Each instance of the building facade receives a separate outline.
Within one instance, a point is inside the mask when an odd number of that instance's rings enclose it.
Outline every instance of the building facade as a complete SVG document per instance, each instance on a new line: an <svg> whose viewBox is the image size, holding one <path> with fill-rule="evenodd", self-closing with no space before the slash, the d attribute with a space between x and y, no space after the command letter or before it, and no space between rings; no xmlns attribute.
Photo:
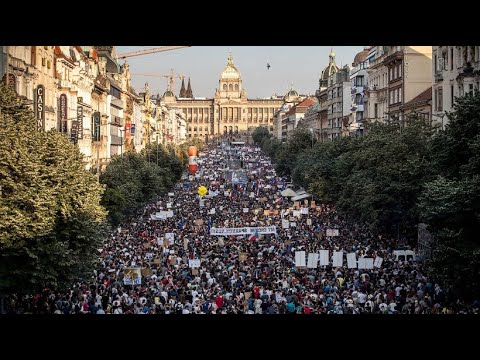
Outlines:
<svg viewBox="0 0 480 360"><path fill-rule="evenodd" d="M350 115L348 120L348 124L346 129L349 135L354 135L359 136L363 135L365 114L365 100L366 98L365 93L368 82L368 75L367 71L368 67L368 59L369 49L367 48L357 54L354 59L350 72L351 92L351 104Z"/></svg>
<svg viewBox="0 0 480 360"><path fill-rule="evenodd" d="M367 92L368 98L368 121L404 121L405 116L403 110L405 104L409 102L422 93L429 87L431 87L432 75L432 47L426 46L378 46L374 49L375 57L370 63L370 68L368 72L370 85Z"/></svg>
<svg viewBox="0 0 480 360"><path fill-rule="evenodd" d="M432 122L443 128L448 123L448 119L445 114L453 110L453 106L456 97L461 97L467 94L473 93L475 89L480 89L480 46L433 46L432 53L433 58L432 73L433 84L432 89Z"/></svg>
<svg viewBox="0 0 480 360"><path fill-rule="evenodd" d="M275 112L283 105L283 99L276 98L248 99L243 84L241 76L234 64L231 53L227 60L227 64L220 76L219 83L213 98L204 98L194 97L191 85L181 94L191 98L177 97L168 89L161 98L162 103L173 109L179 109L183 112L187 125L187 131L188 137L197 137L207 140L213 137L230 134L248 134L255 128L261 126L267 127L273 132L273 120Z"/></svg>
<svg viewBox="0 0 480 360"><path fill-rule="evenodd" d="M370 122L385 121L388 115L388 68L384 63L387 47L385 46L375 46L370 49L368 56L369 60L369 67L367 71L368 81L368 85L365 92L366 98L366 104L365 121Z"/></svg>

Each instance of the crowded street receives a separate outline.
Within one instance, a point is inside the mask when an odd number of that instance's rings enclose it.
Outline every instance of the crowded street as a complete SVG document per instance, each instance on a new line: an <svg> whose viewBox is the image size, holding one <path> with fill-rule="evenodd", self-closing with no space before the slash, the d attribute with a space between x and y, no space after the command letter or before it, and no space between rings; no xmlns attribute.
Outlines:
<svg viewBox="0 0 480 360"><path fill-rule="evenodd" d="M363 314L446 314L475 312L474 308L452 300L446 289L427 276L413 249L403 248L399 252L394 239L371 235L366 224L352 224L338 215L334 209L309 197L294 201L281 193L290 187L286 178L277 177L271 161L257 147L225 141L205 147L198 157L198 170L193 174L186 173L172 190L148 205L113 231L103 246L98 251L102 260L90 279L78 280L68 291L58 292L47 289L37 294L10 298L9 311L18 313L61 314Z"/></svg>

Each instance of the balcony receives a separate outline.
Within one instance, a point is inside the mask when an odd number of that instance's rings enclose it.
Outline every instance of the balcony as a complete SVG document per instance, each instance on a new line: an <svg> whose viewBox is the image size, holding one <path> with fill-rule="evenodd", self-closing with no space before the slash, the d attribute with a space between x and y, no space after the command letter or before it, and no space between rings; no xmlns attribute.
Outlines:
<svg viewBox="0 0 480 360"><path fill-rule="evenodd" d="M60 88L64 88L66 89L70 88L70 84L68 80L63 80L59 79L58 81L58 85Z"/></svg>
<svg viewBox="0 0 480 360"><path fill-rule="evenodd" d="M364 110L364 106L362 103L361 105L353 104L350 110L353 112L363 112Z"/></svg>
<svg viewBox="0 0 480 360"><path fill-rule="evenodd" d="M351 89L351 93L352 95L360 93L363 93L366 88L363 87L365 86L353 86Z"/></svg>

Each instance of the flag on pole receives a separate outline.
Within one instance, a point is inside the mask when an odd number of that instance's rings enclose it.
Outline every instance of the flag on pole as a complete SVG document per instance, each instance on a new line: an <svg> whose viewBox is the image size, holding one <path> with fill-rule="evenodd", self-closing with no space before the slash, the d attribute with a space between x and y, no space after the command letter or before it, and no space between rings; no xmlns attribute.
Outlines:
<svg viewBox="0 0 480 360"><path fill-rule="evenodd" d="M255 233L250 235L248 239L250 241L257 241L258 239L259 233L258 235L258 230L256 230Z"/></svg>

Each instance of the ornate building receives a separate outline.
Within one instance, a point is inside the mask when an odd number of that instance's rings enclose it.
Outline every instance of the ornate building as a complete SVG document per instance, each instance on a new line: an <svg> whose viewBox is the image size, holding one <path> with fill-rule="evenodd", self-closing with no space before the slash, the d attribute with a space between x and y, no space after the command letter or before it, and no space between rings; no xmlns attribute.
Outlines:
<svg viewBox="0 0 480 360"><path fill-rule="evenodd" d="M209 137L227 134L239 134L251 132L251 129L260 126L265 126L272 130L274 113L283 105L283 99L274 98L254 99L248 99L243 85L241 76L234 64L232 55L229 54L226 67L220 76L219 83L213 98L194 98L191 86L190 78L186 90L183 81L178 99L172 92L167 90L163 95L161 101L171 108L182 109L187 122L187 131L188 137L198 137L206 139Z"/></svg>

